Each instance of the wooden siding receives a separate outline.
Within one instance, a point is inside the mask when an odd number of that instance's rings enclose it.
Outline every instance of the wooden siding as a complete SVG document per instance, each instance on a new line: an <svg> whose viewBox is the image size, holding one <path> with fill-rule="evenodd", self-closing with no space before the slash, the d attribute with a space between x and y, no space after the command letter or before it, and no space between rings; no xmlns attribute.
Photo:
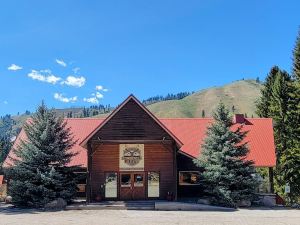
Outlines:
<svg viewBox="0 0 300 225"><path fill-rule="evenodd" d="M136 102L131 99L128 103L123 106L96 134L92 138L94 141L99 139L104 140L160 140L164 139L167 140L171 140L171 138L166 131L159 126Z"/></svg>
<svg viewBox="0 0 300 225"><path fill-rule="evenodd" d="M171 145L157 144L145 144L144 155L144 172L153 171L160 172L160 195L163 200L166 196L168 191L175 193L176 189L176 175L174 171L174 150ZM93 145L92 147L93 151L91 167L91 186L92 200L100 188L105 182L105 172L112 172L114 171L119 172L119 144L104 144L100 145ZM146 185L145 195L147 198L147 185ZM146 184L147 184L147 175L145 179ZM118 191L118 197L119 195L119 189Z"/></svg>

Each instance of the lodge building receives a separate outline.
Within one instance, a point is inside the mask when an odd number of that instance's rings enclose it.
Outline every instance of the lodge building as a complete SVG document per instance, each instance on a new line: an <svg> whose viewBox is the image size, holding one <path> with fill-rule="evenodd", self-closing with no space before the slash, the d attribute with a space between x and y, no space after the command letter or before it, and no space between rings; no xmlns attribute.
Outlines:
<svg viewBox="0 0 300 225"><path fill-rule="evenodd" d="M122 103L106 118L71 118L65 119L78 143L70 150L78 153L69 165L80 165L81 169L78 173L87 174L79 186L80 191L85 195L88 202L96 201L99 196L106 200L136 200L196 197L201 196L203 189L201 179L201 169L194 165L193 160L201 154L201 148L207 127L214 121L210 118L168 118L160 119L155 116L137 99L132 94ZM272 120L267 118L245 118L241 115L236 115L234 119L234 126L243 126L243 130L248 131L247 140L250 150L248 158L254 161L256 167L268 167L270 174L270 190L272 193L272 169L276 163ZM26 139L25 133L22 129L14 144L13 148L17 147L21 140ZM4 163L4 168L11 165L9 156ZM13 151L10 151L10 156L13 157Z"/></svg>

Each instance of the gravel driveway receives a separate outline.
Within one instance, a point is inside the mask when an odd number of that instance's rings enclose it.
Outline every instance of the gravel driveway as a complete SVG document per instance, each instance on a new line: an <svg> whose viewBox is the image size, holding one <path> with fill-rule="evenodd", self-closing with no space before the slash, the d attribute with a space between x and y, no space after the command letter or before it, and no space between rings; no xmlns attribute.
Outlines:
<svg viewBox="0 0 300 225"><path fill-rule="evenodd" d="M42 212L31 210L0 210L0 225L17 225L24 224L43 225L41 224L62 225L66 224L70 225L89 224L87 225L102 224L108 225L111 224L118 224L127 225L134 224L138 225L155 224L194 224L217 225L221 224L242 225L278 225L284 225L300 225L300 210L296 210L278 209L274 210L268 209L243 209L238 211L230 212L193 211L157 211L111 210L74 210L55 212Z"/></svg>

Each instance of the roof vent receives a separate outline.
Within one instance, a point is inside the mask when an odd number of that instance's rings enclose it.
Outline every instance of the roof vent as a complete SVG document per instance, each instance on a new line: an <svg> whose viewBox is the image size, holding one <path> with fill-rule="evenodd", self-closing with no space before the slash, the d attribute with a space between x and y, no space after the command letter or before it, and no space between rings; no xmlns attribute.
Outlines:
<svg viewBox="0 0 300 225"><path fill-rule="evenodd" d="M233 120L234 123L238 123L242 124L245 123L245 119L244 114L235 114Z"/></svg>

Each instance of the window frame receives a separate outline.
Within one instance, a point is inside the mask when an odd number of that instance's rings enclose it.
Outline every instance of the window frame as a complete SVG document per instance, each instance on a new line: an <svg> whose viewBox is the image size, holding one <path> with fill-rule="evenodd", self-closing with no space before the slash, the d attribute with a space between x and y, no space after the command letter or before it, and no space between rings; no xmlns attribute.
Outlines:
<svg viewBox="0 0 300 225"><path fill-rule="evenodd" d="M195 170L190 170L188 171L178 171L178 185L181 186L197 186L201 185L200 181L201 181L199 178L199 183L193 184L189 184L185 183L185 184L180 183L180 173L198 173L200 177L201 173L202 172Z"/></svg>

